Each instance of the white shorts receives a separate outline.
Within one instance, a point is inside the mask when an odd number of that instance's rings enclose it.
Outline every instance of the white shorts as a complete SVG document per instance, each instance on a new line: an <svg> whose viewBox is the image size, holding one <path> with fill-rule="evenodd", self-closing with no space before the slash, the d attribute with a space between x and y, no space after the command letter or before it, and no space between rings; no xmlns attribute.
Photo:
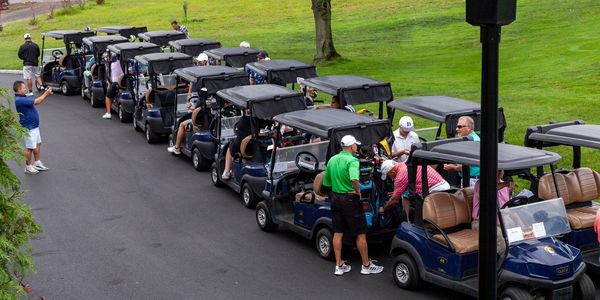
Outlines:
<svg viewBox="0 0 600 300"><path fill-rule="evenodd" d="M30 129L29 132L29 136L26 136L23 138L24 142L25 148L30 149L36 149L38 144L42 142L39 128L34 128L36 129Z"/></svg>
<svg viewBox="0 0 600 300"><path fill-rule="evenodd" d="M38 67L36 66L24 66L23 69L23 78L26 80L31 80L35 79L36 76L38 76Z"/></svg>

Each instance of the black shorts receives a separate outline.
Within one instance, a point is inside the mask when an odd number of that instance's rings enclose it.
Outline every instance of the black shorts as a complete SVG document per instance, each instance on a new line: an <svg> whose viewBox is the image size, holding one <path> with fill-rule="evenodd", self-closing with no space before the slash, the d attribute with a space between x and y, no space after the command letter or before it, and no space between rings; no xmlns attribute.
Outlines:
<svg viewBox="0 0 600 300"><path fill-rule="evenodd" d="M363 234L367 232L367 226L364 211L358 195L340 194L332 193L331 211L332 215L333 231L336 233L347 233L354 236L359 234Z"/></svg>
<svg viewBox="0 0 600 300"><path fill-rule="evenodd" d="M119 92L119 88L117 83L110 83L107 88L107 97L114 99L117 95L118 90Z"/></svg>

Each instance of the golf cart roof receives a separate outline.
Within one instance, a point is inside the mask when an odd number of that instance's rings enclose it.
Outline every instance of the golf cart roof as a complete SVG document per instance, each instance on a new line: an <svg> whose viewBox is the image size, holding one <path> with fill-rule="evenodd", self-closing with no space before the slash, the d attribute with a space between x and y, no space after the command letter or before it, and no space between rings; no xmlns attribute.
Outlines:
<svg viewBox="0 0 600 300"><path fill-rule="evenodd" d="M419 97L414 97L395 100L389 103L388 102L388 107L401 110L439 123L445 122L447 116L451 114L457 114L467 112L480 111L480 105L474 102L457 98L445 96L423 96Z"/></svg>
<svg viewBox="0 0 600 300"><path fill-rule="evenodd" d="M139 32L138 37L146 42L153 43L162 47L164 46L168 46L170 41L180 40L181 39L185 39L186 37L185 33L180 32L172 30L168 31L152 31L140 33Z"/></svg>
<svg viewBox="0 0 600 300"><path fill-rule="evenodd" d="M124 37L128 38L133 35L134 36L138 36L139 33L147 32L147 27L145 26L104 26L106 27L101 27L96 29L96 32L101 32L106 33L110 35L118 34Z"/></svg>
<svg viewBox="0 0 600 300"><path fill-rule="evenodd" d="M525 145L531 147L535 146L535 142L541 142L543 146L554 146L558 145L579 146L600 149L600 125L585 124L582 120L568 122L528 127L525 139Z"/></svg>
<svg viewBox="0 0 600 300"><path fill-rule="evenodd" d="M253 85L239 86L218 91L216 94L218 98L231 103L237 107L244 109L249 107L252 116L262 119L271 119L272 117L282 113L306 109L306 104L302 93L294 91L282 86L271 84L263 84L261 85Z"/></svg>
<svg viewBox="0 0 600 300"><path fill-rule="evenodd" d="M122 43L110 45L106 48L112 53L117 54L121 56L121 62L124 63L138 55L142 55L152 53L157 53L161 52L160 47L155 44L143 42L129 42L127 43Z"/></svg>
<svg viewBox="0 0 600 300"><path fill-rule="evenodd" d="M253 48L235 47L226 47L224 48L217 48L204 51L209 57L214 59L221 60L225 60L226 64L232 67L239 68L243 67L248 63L257 61L256 55L260 52L258 50Z"/></svg>
<svg viewBox="0 0 600 300"><path fill-rule="evenodd" d="M393 95L390 83L383 82L368 78L354 75L335 75L331 76L324 76L305 79L303 84L331 95L337 95L343 105L353 105L366 103L383 102L392 101Z"/></svg>
<svg viewBox="0 0 600 300"><path fill-rule="evenodd" d="M181 68L193 66L193 61L192 57L188 55L183 53L153 53L135 56L135 60L143 64L148 66L148 73L162 74L171 73L175 70Z"/></svg>
<svg viewBox="0 0 600 300"><path fill-rule="evenodd" d="M94 48L94 51L98 52L102 52L106 51L106 50L109 45L128 42L128 39L122 36L90 36L92 37L87 37L82 40L84 44Z"/></svg>
<svg viewBox="0 0 600 300"><path fill-rule="evenodd" d="M428 142L416 144L416 148L411 155L411 159L418 163L452 163L475 166L480 166L480 149L481 143L473 141L466 137ZM498 143L498 170L519 170L531 168L555 163L562 159L560 155L553 152L509 144Z"/></svg>
<svg viewBox="0 0 600 300"><path fill-rule="evenodd" d="M181 78L189 82L197 83L199 88L206 88L208 94L213 94L222 89L248 84L248 74L235 68L224 66L194 66L178 69L176 69L174 73Z"/></svg>
<svg viewBox="0 0 600 300"><path fill-rule="evenodd" d="M278 78L287 84L296 82L297 77L308 78L317 77L315 66L311 65L295 60L267 60L264 61L248 63L246 67L251 70L264 77L268 82L272 82L273 78Z"/></svg>
<svg viewBox="0 0 600 300"><path fill-rule="evenodd" d="M95 35L93 31L66 30L59 30L57 31L51 31L43 33L42 34L43 37L50 37L61 40L64 40L64 43L67 44L73 43L78 44L82 43L82 39L86 37L90 37Z"/></svg>
<svg viewBox="0 0 600 300"><path fill-rule="evenodd" d="M179 52L187 54L193 56L197 56L204 51L222 47L220 42L202 38L194 38L192 39L184 39L169 41L169 45L176 49Z"/></svg>

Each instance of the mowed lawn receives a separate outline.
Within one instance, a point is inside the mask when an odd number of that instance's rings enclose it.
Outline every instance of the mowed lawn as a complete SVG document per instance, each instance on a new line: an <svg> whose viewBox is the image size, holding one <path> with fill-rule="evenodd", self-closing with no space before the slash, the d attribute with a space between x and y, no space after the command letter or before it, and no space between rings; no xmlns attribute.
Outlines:
<svg viewBox="0 0 600 300"><path fill-rule="evenodd" d="M391 82L396 98L415 95L447 95L479 101L481 46L479 42L479 29L464 22L465 0L333 0L333 28L335 44L343 59L317 67L319 74L356 74ZM526 127L551 121L584 120L589 123L600 123L600 91L598 84L600 77L600 2L596 0L567 1L561 0L519 0L516 22L504 28L501 46L500 103L505 109L508 121L507 142L521 145ZM309 0L283 0L259 1L241 0L219 1L200 1L188 0L188 26L193 37L204 37L221 41L224 46L237 46L241 40L248 40L253 47L268 50L272 58L292 58L310 62L314 53L314 27ZM82 29L86 26L96 27L112 25L146 25L151 30L170 29L170 19L183 20L181 1L167 1L147 0L140 2L120 0L108 0L106 5L85 4L88 8L47 21L41 16L39 28L32 29L27 27L26 21L7 25L0 35L0 69L20 69L20 62L16 58L16 51L21 42L23 33L30 32L41 46L41 32L60 29ZM600 171L600 151L584 151L583 163ZM562 166L570 165L571 155L567 149L555 149L566 157ZM430 126L433 124L417 119L417 126ZM52 46L60 45L53 40Z"/></svg>

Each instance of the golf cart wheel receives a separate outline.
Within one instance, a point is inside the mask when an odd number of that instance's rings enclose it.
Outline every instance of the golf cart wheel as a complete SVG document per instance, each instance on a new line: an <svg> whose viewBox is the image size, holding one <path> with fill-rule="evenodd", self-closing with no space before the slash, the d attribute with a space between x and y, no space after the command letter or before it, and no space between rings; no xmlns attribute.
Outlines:
<svg viewBox="0 0 600 300"><path fill-rule="evenodd" d="M67 81L62 81L60 87L61 91L63 95L71 95L73 92L73 88L71 88Z"/></svg>
<svg viewBox="0 0 600 300"><path fill-rule="evenodd" d="M44 91L44 86L39 84L37 80L35 82L35 87L38 92L42 91L43 89Z"/></svg>
<svg viewBox="0 0 600 300"><path fill-rule="evenodd" d="M219 187L223 187L224 185L225 184L221 181L219 171L217 168L215 163L213 163L211 167L211 180L214 186Z"/></svg>
<svg viewBox="0 0 600 300"><path fill-rule="evenodd" d="M86 89L83 87L81 89L81 95L83 99L83 100L87 100L89 99L86 93L85 94Z"/></svg>
<svg viewBox="0 0 600 300"><path fill-rule="evenodd" d="M395 260L392 274L395 282L398 286L404 289L411 290L417 289L421 285L421 280L418 269L414 260L410 255L406 254L400 254Z"/></svg>
<svg viewBox="0 0 600 300"><path fill-rule="evenodd" d="M194 147L192 153L192 159L193 167L198 171L205 171L209 169L210 167L210 161L203 157L200 151L197 147Z"/></svg>
<svg viewBox="0 0 600 300"><path fill-rule="evenodd" d="M252 190L247 182L245 182L242 187L241 191L241 195L244 206L250 209L254 208L260 199L259 198Z"/></svg>
<svg viewBox="0 0 600 300"><path fill-rule="evenodd" d="M315 242L317 251L321 257L332 262L334 259L333 240L333 236L332 231L328 228L321 228L317 233L315 237Z"/></svg>
<svg viewBox="0 0 600 300"><path fill-rule="evenodd" d="M149 144L153 144L159 142L160 140L160 135L156 134L148 123L147 122L145 131L146 133L146 139Z"/></svg>
<svg viewBox="0 0 600 300"><path fill-rule="evenodd" d="M587 274L584 274L579 281L575 284L574 289L574 298L572 299L579 300L590 300L595 299L595 288L594 284L590 278Z"/></svg>
<svg viewBox="0 0 600 300"><path fill-rule="evenodd" d="M121 104L119 104L118 109L118 113L119 119L121 122L122 123L126 123L131 122L132 118L132 114L128 113L124 111Z"/></svg>
<svg viewBox="0 0 600 300"><path fill-rule="evenodd" d="M142 128L140 127L134 117L133 120L133 127L135 131L140 132L142 131Z"/></svg>
<svg viewBox="0 0 600 300"><path fill-rule="evenodd" d="M257 204L256 209L256 220L258 225L260 229L266 232L271 232L277 229L278 225L273 222L272 219L270 212L267 206L264 201L262 201Z"/></svg>
<svg viewBox="0 0 600 300"><path fill-rule="evenodd" d="M527 300L531 299L531 294L526 290L520 287L509 287L505 289L504 290L500 297L500 299L505 300Z"/></svg>
<svg viewBox="0 0 600 300"><path fill-rule="evenodd" d="M95 108L100 106L100 104L98 100L97 102L96 96L93 90L92 89L89 100L90 101L90 105Z"/></svg>

